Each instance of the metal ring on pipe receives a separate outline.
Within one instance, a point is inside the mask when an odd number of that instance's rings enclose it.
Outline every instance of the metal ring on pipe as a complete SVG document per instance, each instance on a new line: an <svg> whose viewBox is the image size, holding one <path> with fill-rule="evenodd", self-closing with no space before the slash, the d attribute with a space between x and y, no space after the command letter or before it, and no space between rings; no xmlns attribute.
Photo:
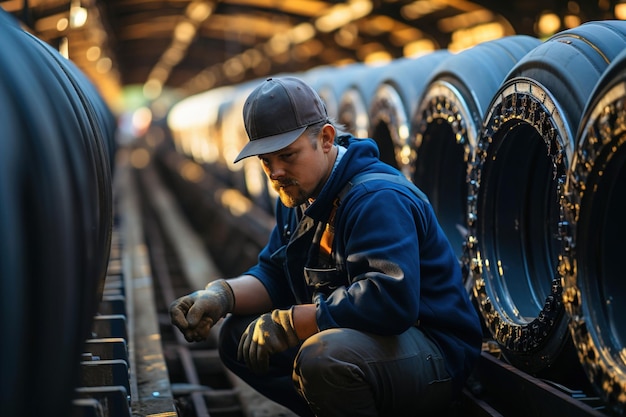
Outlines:
<svg viewBox="0 0 626 417"><path fill-rule="evenodd" d="M351 83L356 79L363 75L370 68L366 65L361 63L354 63L349 65L338 67L332 67L328 70L322 72L313 70L315 80L312 84L325 104L329 117L338 121L341 98L346 89L350 87Z"/></svg>
<svg viewBox="0 0 626 417"><path fill-rule="evenodd" d="M420 99L424 87L434 68L451 54L446 50L439 50L418 58L401 58L390 63L381 75L369 109L370 129L369 136L378 143L381 160L401 170L407 178L411 175L409 171L412 164L408 143L410 126L409 121L410 117L414 112Z"/></svg>
<svg viewBox="0 0 626 417"><path fill-rule="evenodd" d="M370 120L369 109L378 81L379 75L384 71L386 67L382 66L368 66L364 72L354 79L351 82L345 89L340 98L337 113L337 119L346 129L350 133L356 137L365 138L369 136L370 132Z"/></svg>

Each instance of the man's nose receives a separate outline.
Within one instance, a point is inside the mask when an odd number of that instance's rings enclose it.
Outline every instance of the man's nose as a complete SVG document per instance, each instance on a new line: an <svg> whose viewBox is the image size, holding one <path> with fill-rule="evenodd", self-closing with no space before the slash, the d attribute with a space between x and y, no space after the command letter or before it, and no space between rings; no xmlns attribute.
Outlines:
<svg viewBox="0 0 626 417"><path fill-rule="evenodd" d="M283 169L275 169L270 171L270 179L273 180L278 180L284 176L285 172Z"/></svg>
<svg viewBox="0 0 626 417"><path fill-rule="evenodd" d="M268 174L271 180L277 180L279 179L285 175L285 171L283 167L280 163L271 163L267 168Z"/></svg>

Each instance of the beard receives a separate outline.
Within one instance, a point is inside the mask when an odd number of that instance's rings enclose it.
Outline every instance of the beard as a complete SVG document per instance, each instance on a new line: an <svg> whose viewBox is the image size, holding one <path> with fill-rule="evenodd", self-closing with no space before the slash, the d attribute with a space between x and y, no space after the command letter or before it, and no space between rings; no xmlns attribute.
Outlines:
<svg viewBox="0 0 626 417"><path fill-rule="evenodd" d="M297 181L293 180L277 182L272 182L272 186L278 194L281 201L285 206L290 208L294 208L304 203L308 200L308 194L302 189Z"/></svg>

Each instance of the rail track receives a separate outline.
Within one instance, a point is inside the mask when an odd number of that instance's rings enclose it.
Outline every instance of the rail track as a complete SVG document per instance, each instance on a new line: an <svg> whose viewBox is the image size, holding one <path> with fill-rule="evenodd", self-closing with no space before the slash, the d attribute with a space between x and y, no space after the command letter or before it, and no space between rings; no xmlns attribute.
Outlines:
<svg viewBox="0 0 626 417"><path fill-rule="evenodd" d="M77 388L77 397L74 401L74 417L94 415L105 417L148 416L241 417L291 417L293 413L261 397L223 367L217 353L215 336L219 328L215 327L207 341L190 345L169 322L168 305L174 299L206 285L206 281L221 275L197 235L188 224L172 195L164 186L153 169L134 170L122 161L116 179L117 218L104 297L94 321L94 338L111 346L118 342L117 358L114 352L105 355L95 340L87 340L85 358L81 370L83 386ZM111 367L111 360L121 364L116 370ZM122 150L122 159L130 154ZM115 310L110 306L114 303L118 306Z"/></svg>

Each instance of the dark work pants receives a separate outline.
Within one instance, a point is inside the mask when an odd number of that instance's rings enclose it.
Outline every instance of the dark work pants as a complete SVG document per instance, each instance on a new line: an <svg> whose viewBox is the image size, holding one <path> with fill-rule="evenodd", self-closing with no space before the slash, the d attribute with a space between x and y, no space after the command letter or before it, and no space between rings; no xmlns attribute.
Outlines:
<svg viewBox="0 0 626 417"><path fill-rule="evenodd" d="M260 375L252 373L242 362L237 361L237 349L240 337L254 317L228 316L221 327L219 352L225 366L264 396L290 409L300 416L330 417L335 416L380 416L384 417L423 416L445 411L451 402L451 382L439 349L422 331L414 327L397 336L381 336L345 328L325 330L307 339L301 346L271 357L269 373Z"/></svg>

